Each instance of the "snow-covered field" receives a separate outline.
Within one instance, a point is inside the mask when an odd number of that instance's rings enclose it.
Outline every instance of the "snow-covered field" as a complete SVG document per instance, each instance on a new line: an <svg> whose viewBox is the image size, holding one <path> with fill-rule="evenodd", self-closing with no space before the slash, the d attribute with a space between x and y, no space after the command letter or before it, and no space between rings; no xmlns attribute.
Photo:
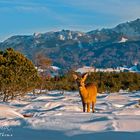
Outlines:
<svg viewBox="0 0 140 140"><path fill-rule="evenodd" d="M126 93L118 93L106 94L98 95L95 109L95 113L83 113L82 110L81 100L79 96L78 92L66 92L62 95L59 91L54 91L47 94L39 95L35 95L29 94L21 100L14 100L10 102L6 103L0 103L0 140L6 140L4 139L15 140L71 140L84 140L82 139L91 140L127 140L140 140L140 107L139 103L140 97L140 92ZM31 116L33 117L29 117L23 118L25 114Z"/></svg>

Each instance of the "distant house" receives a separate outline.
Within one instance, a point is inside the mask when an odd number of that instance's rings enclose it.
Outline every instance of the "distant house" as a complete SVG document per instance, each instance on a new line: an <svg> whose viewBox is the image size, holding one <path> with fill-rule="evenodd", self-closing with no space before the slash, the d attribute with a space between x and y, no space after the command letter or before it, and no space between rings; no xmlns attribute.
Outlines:
<svg viewBox="0 0 140 140"><path fill-rule="evenodd" d="M124 66L124 67L110 68L97 68L93 67L85 66L82 67L77 69L76 72L78 72L82 74L84 73L91 72L129 72L140 73L140 68L139 70L138 65L135 65L131 67Z"/></svg>
<svg viewBox="0 0 140 140"><path fill-rule="evenodd" d="M125 67L120 67L121 71L125 72L129 72L140 73L140 69L139 69L137 64L131 67L123 66Z"/></svg>
<svg viewBox="0 0 140 140"><path fill-rule="evenodd" d="M81 68L79 68L75 71L82 74L84 73L91 72L95 72L95 67L84 66Z"/></svg>
<svg viewBox="0 0 140 140"><path fill-rule="evenodd" d="M120 72L120 69L118 67L117 69L111 68L104 68L106 69L102 68L98 68L97 67L96 72Z"/></svg>
<svg viewBox="0 0 140 140"><path fill-rule="evenodd" d="M37 67L35 67L40 75L40 73L44 73L44 75L48 76L48 75L52 77L57 76L59 75L59 71L62 70L58 67L54 66L50 66L46 69L44 69Z"/></svg>

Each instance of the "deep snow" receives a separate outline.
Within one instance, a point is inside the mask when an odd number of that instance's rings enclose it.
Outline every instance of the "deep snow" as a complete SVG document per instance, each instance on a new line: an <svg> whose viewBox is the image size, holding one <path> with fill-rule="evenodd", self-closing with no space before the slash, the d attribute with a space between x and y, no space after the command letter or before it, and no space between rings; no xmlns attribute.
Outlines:
<svg viewBox="0 0 140 140"><path fill-rule="evenodd" d="M53 91L46 94L40 95L34 95L30 93L22 99L18 100L14 100L7 103L0 103L0 140L10 139L15 140L21 140L25 139L30 140L65 140L69 139L80 140L84 139L91 140L95 139L96 140L116 140L120 139L133 140L140 140L140 107L139 103L140 97L140 92L126 93L115 93L98 95L96 104L95 109L95 113L83 113L82 110L81 100L79 96L78 92L66 92L62 95L60 91ZM33 115L33 117L24 118L23 114L29 115Z"/></svg>

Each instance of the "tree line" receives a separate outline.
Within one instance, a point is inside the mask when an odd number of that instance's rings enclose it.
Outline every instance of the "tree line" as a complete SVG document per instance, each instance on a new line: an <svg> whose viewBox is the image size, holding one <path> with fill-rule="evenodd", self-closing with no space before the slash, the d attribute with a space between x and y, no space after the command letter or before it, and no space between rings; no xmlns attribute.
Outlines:
<svg viewBox="0 0 140 140"><path fill-rule="evenodd" d="M24 96L26 93L34 91L36 89L58 90L67 90L71 91L78 90L78 88L74 79L73 78L72 74L76 72L72 71L70 71L62 75L60 75L53 77L46 75L48 74L46 70L48 70L50 65L51 65L51 60L47 58L41 54L36 55L35 58L35 62L34 62L39 68L46 69L45 71L39 72L37 70L32 62L19 52L13 50L13 49L10 48L4 51L0 51L0 100L5 101L9 101L7 100L13 99L19 96ZM94 83L98 88L98 93L105 93L118 92L120 89L129 91L140 90L140 74L138 73L121 72L119 73L114 72L110 73L97 72L93 73L90 73L87 78L86 83Z"/></svg>
<svg viewBox="0 0 140 140"><path fill-rule="evenodd" d="M86 83L94 83L98 88L98 92L101 93L105 93L105 92L109 93L114 92L118 92L122 89L123 90L132 91L136 90L140 90L140 75L139 73L123 72L118 73L114 72L93 72L95 73L90 73L86 81ZM50 79L46 79L46 83L45 85L46 89L51 90L78 90L76 83L74 80L72 74L75 72L70 72L62 76L55 77Z"/></svg>

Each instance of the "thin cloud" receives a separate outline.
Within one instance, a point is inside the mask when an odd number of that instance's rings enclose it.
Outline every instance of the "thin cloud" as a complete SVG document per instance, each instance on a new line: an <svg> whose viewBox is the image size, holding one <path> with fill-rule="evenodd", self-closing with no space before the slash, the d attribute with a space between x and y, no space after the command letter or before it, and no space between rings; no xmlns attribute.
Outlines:
<svg viewBox="0 0 140 140"><path fill-rule="evenodd" d="M0 11L3 12L17 11L15 10L19 11L24 12L42 12L40 11L44 12L44 11L46 12L48 8L47 8L46 4L45 6L43 5L39 5L35 3L24 2L20 1L22 2L15 1L17 0L9 1L10 0L2 1L4 0L0 1Z"/></svg>
<svg viewBox="0 0 140 140"><path fill-rule="evenodd" d="M65 14L60 15L62 14L56 12L55 9L56 5L53 4L32 2L24 1L21 0L20 2L17 0L12 0L14 1L8 0L0 0L0 12L6 13L13 12L18 12L29 13L29 14L33 13L37 13L41 15L47 15L47 16L52 18L57 21L63 23L67 22L68 23L70 21ZM45 16L44 18L46 18ZM4 4L6 5L3 5Z"/></svg>
<svg viewBox="0 0 140 140"><path fill-rule="evenodd" d="M100 0L85 0L87 1L83 0L72 0L68 1L60 0L62 1L66 4L68 4L76 8L78 8L82 10L86 10L84 11L91 13L91 11L94 15L95 11L97 13L103 14L107 16L115 16L119 18L125 20L123 19L128 19L135 18L140 16L140 1L136 0L122 0L124 1L120 0L108 0L104 1Z"/></svg>
<svg viewBox="0 0 140 140"><path fill-rule="evenodd" d="M44 6L39 6L41 7L37 6L16 6L15 9L16 10L23 12L48 12L48 8Z"/></svg>

